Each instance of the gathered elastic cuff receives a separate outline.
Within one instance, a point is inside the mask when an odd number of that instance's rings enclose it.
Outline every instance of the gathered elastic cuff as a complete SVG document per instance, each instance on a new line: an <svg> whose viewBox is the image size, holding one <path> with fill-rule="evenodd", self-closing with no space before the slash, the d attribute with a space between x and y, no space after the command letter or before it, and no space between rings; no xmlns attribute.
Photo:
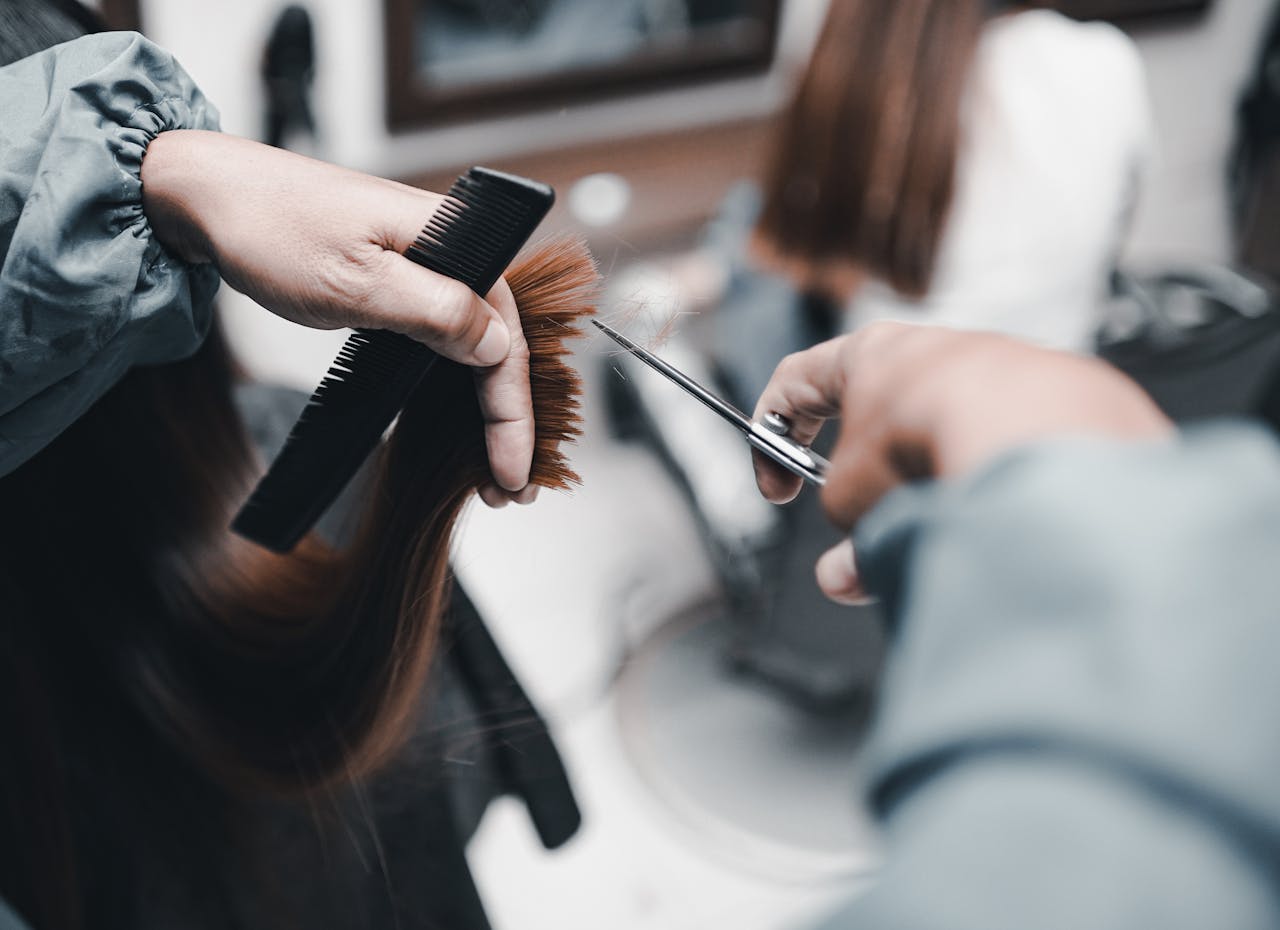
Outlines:
<svg viewBox="0 0 1280 930"><path fill-rule="evenodd" d="M208 331L219 274L212 265L190 265L161 247L143 210L141 167L148 145L162 132L178 129L217 130L218 114L171 54L135 33L107 33L83 37L14 63L0 71L0 111L7 116L0 127L0 230L12 230L0 271L0 476L12 470L69 425L134 365L172 362L194 353Z"/></svg>

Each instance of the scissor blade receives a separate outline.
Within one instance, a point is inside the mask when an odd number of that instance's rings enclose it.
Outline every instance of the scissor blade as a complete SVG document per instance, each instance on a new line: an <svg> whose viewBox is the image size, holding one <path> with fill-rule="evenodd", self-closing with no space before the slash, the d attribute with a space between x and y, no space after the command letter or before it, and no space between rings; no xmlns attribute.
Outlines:
<svg viewBox="0 0 1280 930"><path fill-rule="evenodd" d="M677 369L638 345L609 326L593 318L592 323L622 347L645 363L674 382L743 432L750 433L752 424L749 418L736 408L720 398Z"/></svg>

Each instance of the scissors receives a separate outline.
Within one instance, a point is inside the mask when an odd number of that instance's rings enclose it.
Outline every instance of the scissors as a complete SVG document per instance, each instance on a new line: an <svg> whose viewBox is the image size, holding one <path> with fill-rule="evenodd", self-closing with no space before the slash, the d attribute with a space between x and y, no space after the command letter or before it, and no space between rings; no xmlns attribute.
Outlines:
<svg viewBox="0 0 1280 930"><path fill-rule="evenodd" d="M824 486L830 463L811 449L787 437L791 426L786 418L776 413L767 413L761 423L754 422L739 410L705 388L676 368L649 352L601 321L592 320L595 326L633 355L684 389L744 434L749 444L786 469L814 485Z"/></svg>

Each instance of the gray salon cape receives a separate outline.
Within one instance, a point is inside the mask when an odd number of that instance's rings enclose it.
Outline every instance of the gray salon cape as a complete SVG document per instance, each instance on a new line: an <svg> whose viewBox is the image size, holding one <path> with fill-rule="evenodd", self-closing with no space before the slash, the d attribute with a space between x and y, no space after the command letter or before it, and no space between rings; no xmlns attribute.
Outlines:
<svg viewBox="0 0 1280 930"><path fill-rule="evenodd" d="M216 111L170 54L134 33L106 33L65 43L0 69L0 357L0 477L43 448L119 380L131 365L173 361L190 355L202 341L211 321L211 300L220 280L213 266L191 267L169 254L156 242L142 209L141 164L147 145L160 132L172 129L218 129Z"/></svg>
<svg viewBox="0 0 1280 930"><path fill-rule="evenodd" d="M855 541L869 585L886 599L895 637L873 738L870 801L886 833L886 866L871 890L825 928L919 928L923 930L1159 930L1280 928L1280 448L1263 428L1238 424L1201 428L1165 445L1062 440L1017 451L963 483L902 490L888 497L859 528Z"/></svg>

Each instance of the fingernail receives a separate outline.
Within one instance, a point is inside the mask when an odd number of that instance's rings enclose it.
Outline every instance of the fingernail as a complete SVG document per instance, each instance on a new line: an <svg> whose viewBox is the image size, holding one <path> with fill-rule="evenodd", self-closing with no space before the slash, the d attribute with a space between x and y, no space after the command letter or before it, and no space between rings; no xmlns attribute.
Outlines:
<svg viewBox="0 0 1280 930"><path fill-rule="evenodd" d="M515 478L510 478L508 475L506 479L498 478L495 473L493 483L498 487L508 492L517 492L521 491L527 487L529 483L529 474L527 469L521 475Z"/></svg>
<svg viewBox="0 0 1280 930"><path fill-rule="evenodd" d="M475 349L473 355L477 363L483 366L489 366L498 364L506 358L510 350L511 340L510 332L504 323L495 317L489 324L482 338Z"/></svg>

